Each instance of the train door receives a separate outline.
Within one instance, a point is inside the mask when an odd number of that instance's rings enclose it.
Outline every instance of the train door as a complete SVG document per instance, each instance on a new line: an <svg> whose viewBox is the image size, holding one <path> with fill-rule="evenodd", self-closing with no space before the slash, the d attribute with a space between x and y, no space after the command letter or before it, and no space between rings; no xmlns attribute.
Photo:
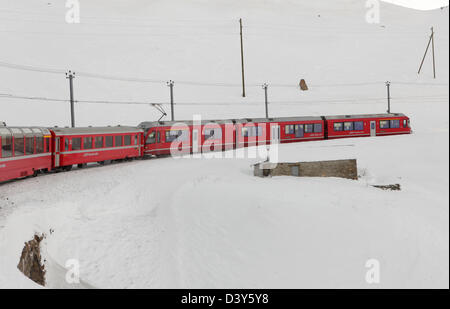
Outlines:
<svg viewBox="0 0 450 309"><path fill-rule="evenodd" d="M376 136L376 121L370 121L370 136Z"/></svg>
<svg viewBox="0 0 450 309"><path fill-rule="evenodd" d="M197 129L193 129L192 134L192 152L195 153L199 152L199 130Z"/></svg>
<svg viewBox="0 0 450 309"><path fill-rule="evenodd" d="M295 125L295 137L298 138L303 138L304 136L304 127L301 123L300 125Z"/></svg>
<svg viewBox="0 0 450 309"><path fill-rule="evenodd" d="M276 144L280 143L280 126L278 125L273 125L271 128L271 144Z"/></svg>
<svg viewBox="0 0 450 309"><path fill-rule="evenodd" d="M60 165L60 145L61 145L60 141L60 137L56 137L55 140L55 150L54 148L55 154L55 167L59 167Z"/></svg>

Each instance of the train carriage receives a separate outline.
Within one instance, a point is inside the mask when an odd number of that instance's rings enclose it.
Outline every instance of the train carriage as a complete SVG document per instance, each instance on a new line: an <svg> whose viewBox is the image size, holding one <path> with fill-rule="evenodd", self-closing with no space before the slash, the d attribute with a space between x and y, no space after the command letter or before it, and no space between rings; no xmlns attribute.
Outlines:
<svg viewBox="0 0 450 309"><path fill-rule="evenodd" d="M284 118L269 118L217 120L206 120L198 123L193 121L177 122L144 122L138 126L144 130L145 142L144 151L145 155L155 155L184 154L201 152L220 151L244 147L266 145L272 143L287 143L303 141L324 139L325 134L324 127L324 120L320 117L286 117Z"/></svg>
<svg viewBox="0 0 450 309"><path fill-rule="evenodd" d="M87 163L96 162L102 163L109 161L141 157L143 153L142 145L143 131L135 127L115 126L117 127L100 127L70 128L52 128L53 142L52 148L53 156L53 168L68 170L74 165L82 166Z"/></svg>
<svg viewBox="0 0 450 309"><path fill-rule="evenodd" d="M388 114L376 114L354 115L324 116L327 123L327 135L328 139L351 137L378 136L386 135L403 134L411 133L410 122L409 118L403 114L397 113L392 113Z"/></svg>
<svg viewBox="0 0 450 309"><path fill-rule="evenodd" d="M30 176L35 176L41 171L49 171L52 167L52 158L50 150L51 138L51 134L49 130L45 128L33 127L14 127L0 126L0 143L1 147L0 158L0 182Z"/></svg>
<svg viewBox="0 0 450 309"><path fill-rule="evenodd" d="M324 120L320 117L288 117L284 118L277 118L275 121L280 124L281 128L280 143L287 143L307 141L316 140L321 140L325 138L325 131Z"/></svg>

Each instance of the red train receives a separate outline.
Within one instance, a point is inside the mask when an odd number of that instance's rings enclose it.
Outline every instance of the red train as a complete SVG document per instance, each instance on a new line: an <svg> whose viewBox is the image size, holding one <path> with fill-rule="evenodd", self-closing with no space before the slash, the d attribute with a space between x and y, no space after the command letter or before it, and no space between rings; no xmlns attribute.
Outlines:
<svg viewBox="0 0 450 309"><path fill-rule="evenodd" d="M409 118L403 114L373 114L369 115L344 115L336 116L271 118L176 122L145 122L136 127L117 126L113 127L63 128L43 128L33 127L25 128L0 126L0 182L30 176L35 176L40 172L69 170L75 165L82 167L89 163L96 162L102 164L113 161L163 155L196 153L214 151L222 151L244 147L263 145L351 137L376 136L411 133Z"/></svg>

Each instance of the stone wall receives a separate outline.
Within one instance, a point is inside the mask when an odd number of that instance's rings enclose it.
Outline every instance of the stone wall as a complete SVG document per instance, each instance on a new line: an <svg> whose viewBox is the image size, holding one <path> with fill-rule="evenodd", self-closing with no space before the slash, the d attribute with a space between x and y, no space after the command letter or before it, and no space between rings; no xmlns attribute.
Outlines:
<svg viewBox="0 0 450 309"><path fill-rule="evenodd" d="M271 176L287 176L310 177L337 177L356 180L358 178L357 171L357 163L356 159L350 159L348 160L337 160L323 161L309 162L287 163L280 163L276 164L267 162L256 164L254 167L254 175L262 177Z"/></svg>

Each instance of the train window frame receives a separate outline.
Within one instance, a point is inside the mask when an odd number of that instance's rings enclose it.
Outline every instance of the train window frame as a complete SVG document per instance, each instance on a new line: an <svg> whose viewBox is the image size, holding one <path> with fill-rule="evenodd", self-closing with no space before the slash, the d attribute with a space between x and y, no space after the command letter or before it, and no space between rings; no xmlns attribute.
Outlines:
<svg viewBox="0 0 450 309"><path fill-rule="evenodd" d="M322 123L316 123L315 122L314 127L313 129L314 133L322 133L323 129L323 127ZM318 129L319 127L320 129L320 130Z"/></svg>
<svg viewBox="0 0 450 309"><path fill-rule="evenodd" d="M64 151L69 151L70 147L70 139L66 137L64 139Z"/></svg>
<svg viewBox="0 0 450 309"><path fill-rule="evenodd" d="M343 125L343 130L346 131L353 131L354 129L354 122L344 122Z"/></svg>
<svg viewBox="0 0 450 309"><path fill-rule="evenodd" d="M36 154L40 154L45 153L45 146L44 137L42 136L37 136L36 139Z"/></svg>
<svg viewBox="0 0 450 309"><path fill-rule="evenodd" d="M44 153L49 153L50 151L50 138L45 138L44 136Z"/></svg>
<svg viewBox="0 0 450 309"><path fill-rule="evenodd" d="M389 121L389 126L391 129L395 129L400 128L400 120L398 119L393 119Z"/></svg>
<svg viewBox="0 0 450 309"><path fill-rule="evenodd" d="M105 144L104 142L105 148L110 148L114 147L114 136L112 135L109 135L105 136Z"/></svg>
<svg viewBox="0 0 450 309"><path fill-rule="evenodd" d="M390 120L381 120L380 119L379 124L380 129L389 129L390 127ZM383 125L384 123L388 126Z"/></svg>
<svg viewBox="0 0 450 309"><path fill-rule="evenodd" d="M123 141L123 145L126 146L131 146L132 142L132 140L131 135L124 135Z"/></svg>
<svg viewBox="0 0 450 309"><path fill-rule="evenodd" d="M208 140L213 139L217 140L222 138L222 128L218 127L204 127L203 130L203 135L205 140Z"/></svg>
<svg viewBox="0 0 450 309"><path fill-rule="evenodd" d="M114 138L114 146L117 147L122 147L123 145L123 136L121 135L116 135ZM118 145L118 140L120 143L120 145Z"/></svg>
<svg viewBox="0 0 450 309"><path fill-rule="evenodd" d="M342 132L343 130L343 123L341 122L334 122L333 125L333 130L336 132ZM339 127L341 128L338 128Z"/></svg>
<svg viewBox="0 0 450 309"><path fill-rule="evenodd" d="M22 134L22 136L14 136L14 142L13 140L14 148L14 157L24 156L25 154L25 138ZM23 149L17 153L20 148Z"/></svg>
<svg viewBox="0 0 450 309"><path fill-rule="evenodd" d="M26 137L25 138L25 155L34 155L35 153L35 137L33 136L28 136Z"/></svg>
<svg viewBox="0 0 450 309"><path fill-rule="evenodd" d="M314 131L314 125L311 123L307 123L309 124L305 124L304 127L304 133L313 133Z"/></svg>
<svg viewBox="0 0 450 309"><path fill-rule="evenodd" d="M13 139L12 134L6 128L4 132L0 132L1 144L0 143L1 149L1 158L9 158L13 156ZM8 147L9 145L9 149L8 151Z"/></svg>
<svg viewBox="0 0 450 309"><path fill-rule="evenodd" d="M249 132L248 127L242 127L241 132L241 136L244 137L249 137Z"/></svg>
<svg viewBox="0 0 450 309"><path fill-rule="evenodd" d="M364 129L364 121L355 121L353 125L354 129L354 130L359 131L365 130Z"/></svg>
<svg viewBox="0 0 450 309"><path fill-rule="evenodd" d="M72 137L71 140L71 150L73 151L77 151L82 149L82 138L80 137Z"/></svg>
<svg viewBox="0 0 450 309"><path fill-rule="evenodd" d="M104 148L104 137L102 136L95 136L94 139L94 148L98 149L100 148Z"/></svg>
<svg viewBox="0 0 450 309"><path fill-rule="evenodd" d="M184 142L189 140L189 134L186 134L190 131L187 129L173 129L169 130L166 130L165 135L165 137L166 143L170 143L175 141L180 142ZM173 134L173 132L176 132L176 134Z"/></svg>
<svg viewBox="0 0 450 309"><path fill-rule="evenodd" d="M156 131L153 131L149 133L147 137L146 144L155 144L156 142L156 135L157 137Z"/></svg>
<svg viewBox="0 0 450 309"><path fill-rule="evenodd" d="M303 126L303 124L296 124L298 125L291 124L287 124L285 127L285 134L287 135L291 135L295 134L296 127L299 126Z"/></svg>
<svg viewBox="0 0 450 309"><path fill-rule="evenodd" d="M93 149L93 138L90 136L85 136L87 137L83 137L83 148L84 150L88 150Z"/></svg>

